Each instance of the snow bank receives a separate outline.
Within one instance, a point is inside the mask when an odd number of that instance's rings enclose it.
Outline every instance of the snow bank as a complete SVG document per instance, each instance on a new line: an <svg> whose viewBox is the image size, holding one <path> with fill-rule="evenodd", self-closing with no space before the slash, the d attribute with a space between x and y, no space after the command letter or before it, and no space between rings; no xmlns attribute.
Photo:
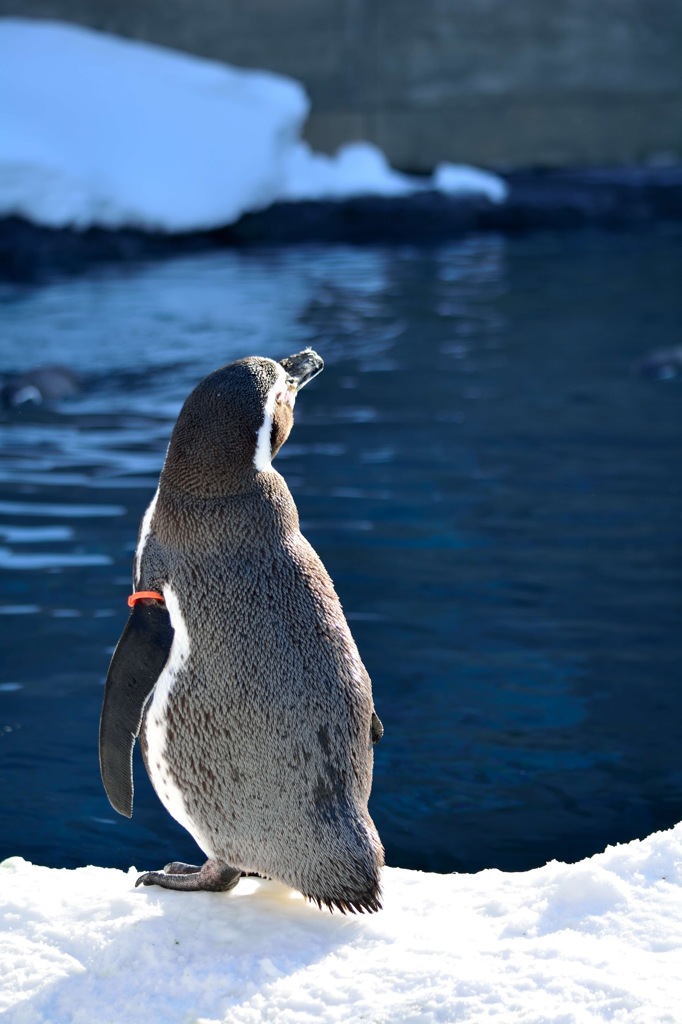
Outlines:
<svg viewBox="0 0 682 1024"><path fill-rule="evenodd" d="M303 89L297 83L269 73L244 71L155 47L57 23L3 19L0 23L0 94L5 96L0 143L0 212L20 214L43 225L110 226L132 225L169 231L197 230L236 220L244 210L267 205L277 194L287 152L297 138L309 107Z"/></svg>
<svg viewBox="0 0 682 1024"><path fill-rule="evenodd" d="M430 178L421 179L392 170L381 150L366 141L343 145L334 157L313 152L307 143L300 142L290 149L286 159L285 172L279 198L290 201L316 199L339 199L360 195L405 196L420 191L435 190L450 194L471 195L483 195L494 202L503 202L509 190L503 180L496 175L470 166L445 163L439 164Z"/></svg>
<svg viewBox="0 0 682 1024"><path fill-rule="evenodd" d="M123 1024L151 1020L164 1024L262 1024L333 1024L363 1021L423 1024L498 1021L502 1024L584 1024L596 1021L660 1024L679 1022L682 999L682 825L673 830L616 848L575 865L552 864L523 874L506 874L492 869L472 876L427 874L388 868L384 873L385 910L378 915L348 918L321 912L277 884L245 878L231 894L186 894L134 888L135 873L92 867L66 871L35 867L16 857L0 865L0 979L0 1008L9 1024L88 1024L107 1021Z"/></svg>
<svg viewBox="0 0 682 1024"><path fill-rule="evenodd" d="M0 134L0 215L18 214L40 224L56 227L127 226L171 232L207 229L231 223L246 211L264 207L278 199L337 198L360 194L397 195L435 186L449 192L482 193L496 201L505 197L506 185L493 174L447 165L429 182L392 172L380 151L366 143L344 147L335 158L314 154L299 138L309 105L301 84L268 72L240 70L218 63L60 23L0 18L0 93L3 97L3 125Z"/></svg>

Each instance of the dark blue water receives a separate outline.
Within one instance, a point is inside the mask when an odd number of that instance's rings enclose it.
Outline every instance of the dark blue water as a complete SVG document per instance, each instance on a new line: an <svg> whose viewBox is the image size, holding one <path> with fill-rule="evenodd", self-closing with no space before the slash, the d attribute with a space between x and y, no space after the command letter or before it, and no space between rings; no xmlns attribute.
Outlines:
<svg viewBox="0 0 682 1024"><path fill-rule="evenodd" d="M171 857L190 861L198 855L190 838L165 814L137 762L135 817L130 822L112 812L100 784L97 756L98 715L108 660L125 620L137 523L152 494L174 417L196 380L222 363L253 352L280 358L310 343L324 356L328 369L300 396L294 433L277 461L299 505L303 526L334 578L369 672L387 735L378 747L371 808L392 864L445 871L533 867L551 858L574 859L675 823L682 813L682 382L644 379L632 367L652 349L679 344L682 319L682 234L663 230L646 234L546 234L523 238L475 237L441 248L316 248L212 255L105 273L36 290L2 292L2 369L22 370L42 362L65 362L84 377L83 394L53 410L28 410L0 421L0 630L0 857L17 853L42 864L158 867Z"/></svg>

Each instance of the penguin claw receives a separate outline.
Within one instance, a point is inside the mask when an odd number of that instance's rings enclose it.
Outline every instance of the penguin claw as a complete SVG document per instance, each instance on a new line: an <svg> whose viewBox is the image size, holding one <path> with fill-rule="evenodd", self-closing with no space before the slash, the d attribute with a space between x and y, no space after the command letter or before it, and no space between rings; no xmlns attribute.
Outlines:
<svg viewBox="0 0 682 1024"><path fill-rule="evenodd" d="M163 885L163 881L162 880L165 876L164 872L158 871L154 872L146 872L139 876L138 877L135 883L135 888L142 884L147 886L156 884Z"/></svg>

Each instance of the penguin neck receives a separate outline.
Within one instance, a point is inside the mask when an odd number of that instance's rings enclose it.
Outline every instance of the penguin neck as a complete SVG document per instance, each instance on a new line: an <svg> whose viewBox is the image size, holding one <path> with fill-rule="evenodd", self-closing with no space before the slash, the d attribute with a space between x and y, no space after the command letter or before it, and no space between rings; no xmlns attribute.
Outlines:
<svg viewBox="0 0 682 1024"><path fill-rule="evenodd" d="M253 455L236 444L229 450L222 449L210 435L201 443L190 436L188 444L181 433L171 438L160 481L162 489L192 499L219 499L248 493L254 489L259 472L254 464Z"/></svg>
<svg viewBox="0 0 682 1024"><path fill-rule="evenodd" d="M219 488L215 487L192 490L177 487L173 475L168 475L164 467L159 488L159 498L156 508L155 524L160 525L167 511L172 522L181 522L195 530L202 528L204 524L210 524L209 529L214 529L217 515L222 522L226 516L234 523L261 523L260 532L267 528L283 536L299 530L298 511L284 478L273 469L259 471L253 468L246 480L246 474L241 474L237 486Z"/></svg>

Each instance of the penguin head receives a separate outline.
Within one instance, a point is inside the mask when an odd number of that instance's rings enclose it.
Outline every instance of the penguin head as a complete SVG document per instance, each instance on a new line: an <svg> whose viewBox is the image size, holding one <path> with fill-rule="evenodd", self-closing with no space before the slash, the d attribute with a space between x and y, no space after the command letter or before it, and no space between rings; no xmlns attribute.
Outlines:
<svg viewBox="0 0 682 1024"><path fill-rule="evenodd" d="M25 406L51 406L63 399L71 398L77 395L81 389L81 381L68 367L57 364L39 366L20 374L12 374L6 377L0 389L0 406L6 409L15 409Z"/></svg>
<svg viewBox="0 0 682 1024"><path fill-rule="evenodd" d="M293 425L293 409L298 391L324 368L323 360L309 349L277 362L269 358L253 357L238 360L217 370L202 380L186 400L173 431L161 480L176 490L197 496L211 497L240 492L248 488L255 474L269 470L272 460L287 438Z"/></svg>

